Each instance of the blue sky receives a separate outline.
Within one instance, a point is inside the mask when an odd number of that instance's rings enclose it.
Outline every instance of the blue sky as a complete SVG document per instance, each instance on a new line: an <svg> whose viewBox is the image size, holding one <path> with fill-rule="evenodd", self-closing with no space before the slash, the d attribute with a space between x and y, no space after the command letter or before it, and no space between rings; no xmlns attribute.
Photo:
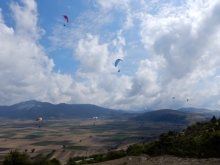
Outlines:
<svg viewBox="0 0 220 165"><path fill-rule="evenodd" d="M127 0L98 0L94 1L88 0L75 1L69 0L46 1L24 0L8 0L0 2L0 79L0 105L8 105L32 99L54 103L85 104L93 104L109 108L133 110L172 108L188 107L187 98L192 98L192 107L218 109L220 102L220 79L219 75L220 57L219 41L220 37L220 2L216 0ZM70 22L63 26L65 21L62 14L68 15ZM122 59L117 68L113 65L116 59ZM175 103L171 98L175 96Z"/></svg>

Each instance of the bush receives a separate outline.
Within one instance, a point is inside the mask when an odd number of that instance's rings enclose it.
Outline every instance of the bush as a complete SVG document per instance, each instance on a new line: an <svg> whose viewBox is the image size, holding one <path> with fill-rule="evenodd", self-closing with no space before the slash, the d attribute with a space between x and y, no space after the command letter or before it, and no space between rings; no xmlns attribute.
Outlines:
<svg viewBox="0 0 220 165"><path fill-rule="evenodd" d="M41 154L37 155L36 157L31 159L29 155L26 153L25 152L21 153L17 150L13 150L15 151L10 151L5 157L3 163L2 161L2 165L61 165L61 163L56 159L55 158L51 160L47 159L46 157Z"/></svg>
<svg viewBox="0 0 220 165"><path fill-rule="evenodd" d="M210 121L213 123L216 123L217 121L216 117L214 115Z"/></svg>
<svg viewBox="0 0 220 165"><path fill-rule="evenodd" d="M73 158L69 158L67 164L65 165L77 165L77 164Z"/></svg>
<svg viewBox="0 0 220 165"><path fill-rule="evenodd" d="M58 159L54 158L51 160L49 161L54 165L61 165L60 161Z"/></svg>
<svg viewBox="0 0 220 165"><path fill-rule="evenodd" d="M111 151L107 153L106 158L108 160L118 159L123 157L127 155L126 154L124 150L119 150L121 151Z"/></svg>
<svg viewBox="0 0 220 165"><path fill-rule="evenodd" d="M2 164L5 165L31 165L31 163L29 155L26 153L21 153L17 151L19 150L12 150L14 151L10 151L4 158L4 160Z"/></svg>
<svg viewBox="0 0 220 165"><path fill-rule="evenodd" d="M126 151L127 155L138 156L142 153L143 153L144 149L143 145L137 144L133 145L132 145L128 147Z"/></svg>
<svg viewBox="0 0 220 165"><path fill-rule="evenodd" d="M42 155L44 154L40 154L38 155L34 158L33 165L54 165L44 156Z"/></svg>
<svg viewBox="0 0 220 165"><path fill-rule="evenodd" d="M34 150L33 148L31 152L34 153L35 149Z"/></svg>

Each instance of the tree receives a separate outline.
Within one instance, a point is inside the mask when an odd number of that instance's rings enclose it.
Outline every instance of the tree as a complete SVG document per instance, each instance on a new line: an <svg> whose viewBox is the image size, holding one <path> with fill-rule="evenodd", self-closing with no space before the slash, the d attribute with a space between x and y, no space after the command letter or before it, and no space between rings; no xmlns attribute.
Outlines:
<svg viewBox="0 0 220 165"><path fill-rule="evenodd" d="M58 159L54 158L51 160L49 161L54 165L61 165L60 161Z"/></svg>
<svg viewBox="0 0 220 165"><path fill-rule="evenodd" d="M211 120L212 123L216 123L217 121L216 117L214 115Z"/></svg>
<svg viewBox="0 0 220 165"><path fill-rule="evenodd" d="M126 156L126 154L124 150L121 150L117 151L112 151L108 152L106 156L107 160L111 160L120 158Z"/></svg>
<svg viewBox="0 0 220 165"><path fill-rule="evenodd" d="M144 147L143 149L143 145L137 144L133 145L132 145L128 147L126 151L127 155L137 156L141 154L142 152L143 154Z"/></svg>
<svg viewBox="0 0 220 165"><path fill-rule="evenodd" d="M3 165L31 165L31 161L29 156L28 154L24 152L25 153L21 153L17 150L13 150L9 152L4 158Z"/></svg>
<svg viewBox="0 0 220 165"><path fill-rule="evenodd" d="M34 160L33 165L54 165L49 161L51 160L49 160L44 156L42 155L44 154L40 154L36 156Z"/></svg>
<svg viewBox="0 0 220 165"><path fill-rule="evenodd" d="M67 164L65 165L77 165L77 164L74 159L70 157L68 160Z"/></svg>

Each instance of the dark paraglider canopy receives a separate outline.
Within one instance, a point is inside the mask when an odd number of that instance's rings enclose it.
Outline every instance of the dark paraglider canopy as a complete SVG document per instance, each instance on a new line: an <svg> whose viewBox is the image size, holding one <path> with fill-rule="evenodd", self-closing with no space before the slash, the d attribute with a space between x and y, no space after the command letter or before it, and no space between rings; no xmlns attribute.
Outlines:
<svg viewBox="0 0 220 165"><path fill-rule="evenodd" d="M68 16L67 15L63 15L64 18L67 24L69 21ZM66 24L62 25L65 26L65 25Z"/></svg>

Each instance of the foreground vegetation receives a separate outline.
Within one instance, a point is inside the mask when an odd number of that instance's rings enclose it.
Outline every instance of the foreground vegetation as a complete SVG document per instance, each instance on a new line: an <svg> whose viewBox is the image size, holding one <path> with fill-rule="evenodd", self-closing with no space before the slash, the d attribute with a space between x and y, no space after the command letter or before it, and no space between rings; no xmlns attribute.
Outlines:
<svg viewBox="0 0 220 165"><path fill-rule="evenodd" d="M42 154L37 155L36 157L32 158L25 152L22 153L16 150L12 151L9 152L4 158L2 165L61 165L60 161L54 158L51 160L48 159L47 156L43 156Z"/></svg>
<svg viewBox="0 0 220 165"><path fill-rule="evenodd" d="M180 133L175 133L171 131L164 133L160 135L159 139L154 141L149 144L136 144L128 147L126 154L129 155L138 155L142 153L147 154L153 156L157 156L161 155L166 154L184 157L210 158L211 157L220 158L220 120L214 116L209 122L202 123L198 122L188 127Z"/></svg>
<svg viewBox="0 0 220 165"><path fill-rule="evenodd" d="M148 144L144 143L144 142L129 146L127 150L111 151L106 154L93 155L89 157L81 157L69 158L67 165L75 165L77 160L83 160L77 164L84 164L101 162L109 160L117 159L126 156L137 156L141 154L147 154L151 156L158 156L166 154L182 157L210 158L213 157L220 158L220 118L217 120L215 116L208 122L202 123L198 122L192 125L187 127L187 129L179 133L170 131L168 133L164 133L160 135L159 139L152 142ZM53 153L49 154L51 155L44 156L40 154L33 158L32 158L26 153L21 153L16 150L6 155L2 163L4 165L9 165L13 164L20 165L60 165L59 160L55 159L50 160L49 158L51 158Z"/></svg>

